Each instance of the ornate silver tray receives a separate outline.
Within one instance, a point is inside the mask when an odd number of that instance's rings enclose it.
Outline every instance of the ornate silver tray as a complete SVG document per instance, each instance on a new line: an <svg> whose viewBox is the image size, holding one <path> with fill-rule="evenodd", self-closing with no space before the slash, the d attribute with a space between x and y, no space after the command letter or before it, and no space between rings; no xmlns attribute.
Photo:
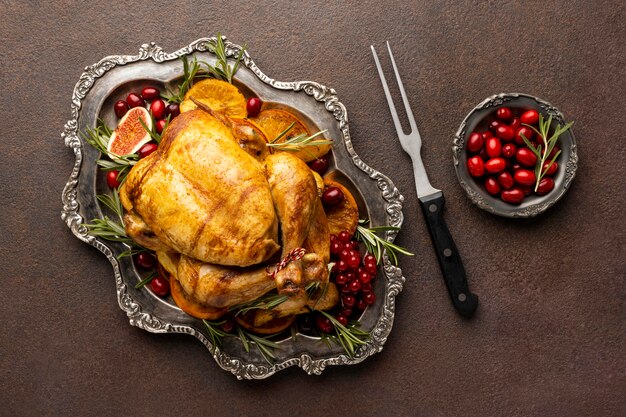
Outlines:
<svg viewBox="0 0 626 417"><path fill-rule="evenodd" d="M101 240L89 235L85 224L96 218L102 218L105 208L99 205L95 195L111 192L106 185L105 174L96 167L99 152L83 141L79 134L87 127L94 127L99 117L110 126L115 126L116 122L112 104L130 93L151 84L173 88L182 74L182 63L177 57L194 55L214 65L216 58L206 47L206 42L214 38L202 38L172 53L166 53L154 43L141 45L138 55L119 55L106 57L85 69L73 91L70 120L66 123L62 135L66 145L75 152L76 161L62 195L62 218L76 237L100 250L109 259L113 268L119 305L129 318L130 324L154 333L185 333L195 336L208 348L219 365L241 379L263 379L280 370L296 365L309 374L320 374L329 365L347 365L359 363L371 355L381 351L393 324L396 295L401 291L405 280L400 269L392 265L386 255L383 256L383 266L375 282L376 303L366 309L360 320L363 329L371 332L371 338L351 358L337 345L328 345L318 338L296 333L280 341L273 364L268 364L256 350L246 352L236 337L224 337L222 349L213 346L202 322L185 314L169 299L160 299L146 288L134 289L142 276L129 257L119 259L115 256L127 249L123 244ZM329 172L350 189L358 201L361 217L367 216L373 226L384 225L401 226L403 220L402 207L403 198L389 178L365 164L354 151L348 127L348 116L334 89L310 81L282 82L270 78L259 69L246 51L241 66L235 77L237 86L249 89L265 101L297 109L306 120L319 129L328 129L328 136L335 139ZM225 40L228 57L236 57L242 48ZM387 232L386 239L393 242L396 232Z"/></svg>

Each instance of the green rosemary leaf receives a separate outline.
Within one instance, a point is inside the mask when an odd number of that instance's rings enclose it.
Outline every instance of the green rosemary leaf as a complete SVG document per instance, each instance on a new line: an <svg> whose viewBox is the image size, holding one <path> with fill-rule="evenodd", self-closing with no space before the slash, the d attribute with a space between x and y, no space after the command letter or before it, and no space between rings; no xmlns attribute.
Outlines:
<svg viewBox="0 0 626 417"><path fill-rule="evenodd" d="M375 232L384 231L396 231L400 228L393 226L379 226L367 228L362 225L368 222L365 220L359 220L359 224L355 233L355 239L364 243L368 251L374 255L378 264L382 258L382 254L383 248L387 253L390 261L397 265L398 260L396 255L399 253L407 256L411 256L415 255L406 249L386 240L386 239L379 237Z"/></svg>
<svg viewBox="0 0 626 417"><path fill-rule="evenodd" d="M209 41L206 45L208 50L216 55L217 61L215 65L211 65L205 61L201 62L206 66L208 71L216 78L226 81L232 84L232 79L239 67L242 58L247 47L246 45L242 46L236 58L233 66L229 66L226 51L226 47L220 32L218 32L216 38Z"/></svg>
<svg viewBox="0 0 626 417"><path fill-rule="evenodd" d="M138 283L135 286L136 289L139 289L143 287L147 284L151 282L157 275L157 273L153 271L153 272L143 279Z"/></svg>

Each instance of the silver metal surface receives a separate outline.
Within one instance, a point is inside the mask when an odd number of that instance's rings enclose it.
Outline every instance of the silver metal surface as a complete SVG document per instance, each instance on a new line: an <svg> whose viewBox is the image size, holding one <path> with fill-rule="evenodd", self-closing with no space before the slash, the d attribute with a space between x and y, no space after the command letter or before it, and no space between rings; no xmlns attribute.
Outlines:
<svg viewBox="0 0 626 417"><path fill-rule="evenodd" d="M111 127L117 122L112 108L114 102L148 85L175 88L182 71L181 56L194 55L213 64L217 58L207 50L206 43L213 38L202 38L172 53L166 53L154 43L142 45L137 55L121 55L109 56L85 69L73 91L70 120L66 123L62 135L66 145L74 151L77 160L62 194L62 218L78 238L102 251L112 264L119 305L129 318L130 324L154 333L185 333L195 336L207 347L218 364L241 379L260 379L291 366L299 366L309 374L320 374L327 366L355 364L382 350L394 322L395 296L402 290L405 279L400 268L393 266L385 253L381 270L375 282L376 303L366 309L361 318L362 328L371 332L371 339L350 358L339 345L328 347L321 339L298 333L280 340L275 361L269 365L254 349L247 353L237 337L225 337L222 349L212 345L202 322L183 313L170 298L162 300L146 288L134 289L135 284L146 274L137 271L128 256L119 260L115 257L127 248L121 243L100 240L88 234L85 224L96 218L102 218L105 210L96 200L96 194L109 193L104 172L97 169L98 152L83 141L78 134L88 127L94 127L99 117ZM316 129L328 129L328 136L335 140L331 161L330 175L348 187L357 200L361 217L369 218L373 226L384 225L401 226L403 220L402 209L403 198L389 178L365 164L354 151L348 125L348 114L333 89L314 82L279 82L265 75L245 51L242 64L234 79L240 88L260 97L266 104L276 107L287 106L298 111L307 124ZM241 47L226 41L227 56L234 57L240 52ZM397 232L386 232L386 240L393 241Z"/></svg>
<svg viewBox="0 0 626 417"><path fill-rule="evenodd" d="M412 159L415 182L418 197L426 197L441 191L434 188L429 181L421 157L421 137L415 122L414 117L395 62L389 43L387 42L387 47L401 95L407 117L411 130L408 134L404 133L391 95L375 49L373 45L371 45L372 52L388 103L400 143L405 151Z"/></svg>
<svg viewBox="0 0 626 417"><path fill-rule="evenodd" d="M462 122L453 140L453 160L459 182L472 202L479 207L489 212L500 216L525 218L534 217L551 207L562 197L569 188L575 176L578 165L578 156L576 142L571 128L560 136L559 143L562 152L558 159L559 169L554 177L555 183L554 189L549 193L543 196L533 195L525 198L521 205L511 205L487 193L483 186L470 176L467 170L467 156L465 144L470 134L476 130L487 131L487 118L494 113L496 108L505 105L512 108L536 109L546 117L552 115L553 123L566 124L563 114L555 106L544 100L530 95L519 93L502 93L488 97L471 110Z"/></svg>

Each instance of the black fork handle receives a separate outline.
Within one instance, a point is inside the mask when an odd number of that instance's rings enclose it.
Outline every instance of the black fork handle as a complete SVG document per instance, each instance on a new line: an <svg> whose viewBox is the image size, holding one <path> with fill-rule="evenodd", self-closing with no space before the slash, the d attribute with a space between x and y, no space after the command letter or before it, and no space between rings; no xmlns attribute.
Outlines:
<svg viewBox="0 0 626 417"><path fill-rule="evenodd" d="M433 244L435 248L440 267L452 302L456 310L462 315L468 317L472 315L478 306L478 297L470 292L465 272L460 255L443 217L443 212L445 201L442 191L431 195L419 198Z"/></svg>

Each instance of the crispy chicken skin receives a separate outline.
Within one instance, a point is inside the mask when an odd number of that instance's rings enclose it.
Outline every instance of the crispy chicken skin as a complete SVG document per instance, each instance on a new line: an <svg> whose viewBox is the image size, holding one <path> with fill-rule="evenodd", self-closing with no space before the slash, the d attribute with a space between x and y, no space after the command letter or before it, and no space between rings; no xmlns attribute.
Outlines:
<svg viewBox="0 0 626 417"><path fill-rule="evenodd" d="M139 217L164 245L178 252L203 262L234 266L247 266L264 262L278 250L278 225L271 193L262 164L240 148L228 127L203 110L194 110L184 113L176 118L168 128L157 151L138 162L128 175L124 186L122 202L127 210L131 209Z"/></svg>

